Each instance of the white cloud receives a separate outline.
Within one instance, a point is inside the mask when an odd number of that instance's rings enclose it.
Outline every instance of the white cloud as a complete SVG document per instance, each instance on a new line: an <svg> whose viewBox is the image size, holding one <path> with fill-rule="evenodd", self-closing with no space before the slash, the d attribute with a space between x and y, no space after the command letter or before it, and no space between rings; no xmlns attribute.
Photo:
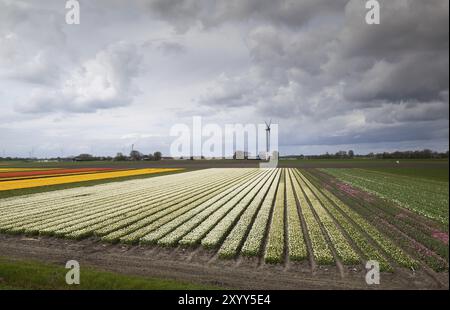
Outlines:
<svg viewBox="0 0 450 310"><path fill-rule="evenodd" d="M23 112L30 113L43 113L57 111L88 112L93 112L99 109L105 109L129 105L137 91L132 86L132 81L139 73L141 58L135 45L124 42L119 42L98 52L94 58L86 61L77 68L67 77L63 77L60 87L56 89L40 88L34 88L28 101L19 105L18 109Z"/></svg>

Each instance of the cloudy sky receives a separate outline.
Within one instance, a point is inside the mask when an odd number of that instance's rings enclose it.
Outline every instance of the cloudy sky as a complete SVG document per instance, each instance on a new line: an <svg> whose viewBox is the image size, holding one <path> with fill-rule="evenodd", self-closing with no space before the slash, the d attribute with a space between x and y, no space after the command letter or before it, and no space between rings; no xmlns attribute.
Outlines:
<svg viewBox="0 0 450 310"><path fill-rule="evenodd" d="M356 153L427 148L443 151L449 148L449 0L381 0L381 25L365 24L365 1L359 0L229 0L225 1L197 0L81 0L81 25L66 25L65 0L0 0L0 156L67 156L87 152L97 155L113 155L117 152L128 152L132 144L144 154L159 150L166 154L174 138L169 136L170 127L177 123L191 124L193 116L202 116L205 123L260 123L269 118L280 125L279 145L282 154L308 154L354 149Z"/></svg>

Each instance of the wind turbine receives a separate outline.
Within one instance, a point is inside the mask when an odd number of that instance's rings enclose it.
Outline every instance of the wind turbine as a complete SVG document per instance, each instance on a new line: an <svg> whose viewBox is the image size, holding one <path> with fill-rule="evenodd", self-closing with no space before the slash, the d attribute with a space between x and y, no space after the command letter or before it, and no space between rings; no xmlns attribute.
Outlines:
<svg viewBox="0 0 450 310"><path fill-rule="evenodd" d="M266 128L266 151L267 155L266 155L267 157L270 151L270 133L271 119L268 124L265 120Z"/></svg>

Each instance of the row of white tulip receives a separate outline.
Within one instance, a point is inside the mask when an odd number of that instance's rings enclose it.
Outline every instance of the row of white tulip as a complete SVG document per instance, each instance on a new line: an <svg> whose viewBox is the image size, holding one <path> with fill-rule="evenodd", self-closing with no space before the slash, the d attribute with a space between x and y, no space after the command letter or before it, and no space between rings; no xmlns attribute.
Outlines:
<svg viewBox="0 0 450 310"><path fill-rule="evenodd" d="M124 203L128 200L124 198L135 199L144 195L151 195L157 192L153 191L145 191L145 189L138 193L141 195L135 195L136 181L131 184L127 180L122 186L121 192L126 193L118 196L108 191L100 191L101 195L97 195L98 199L93 200L85 196L78 197L77 203L67 202L60 204L51 204L50 206L42 207L35 213L29 213L22 216L16 214L15 208L11 208L11 218L9 222L0 222L1 228L12 228L16 231L22 231L28 224L32 224L28 228L30 232L36 230L32 227L42 228L51 227L52 225L59 224L58 220L65 222L70 217L86 210L97 210L96 208L102 209L102 205L117 201L120 196L121 202ZM142 183L150 184L148 180L142 179ZM155 189L160 192L164 191L163 187L162 189ZM132 194L126 194L128 190ZM184 179L181 174L179 176ZM105 188L105 186L100 187Z"/></svg>
<svg viewBox="0 0 450 310"><path fill-rule="evenodd" d="M75 200L82 196L88 196L94 198L101 195L102 192L108 192L112 195L116 195L125 192L138 191L142 189L150 190L155 187L158 187L162 185L167 186L171 184L179 184L180 179L197 178L206 175L206 170L200 170L189 173L187 177L186 174L175 174L158 177L158 182L154 182L153 179L147 179L133 180L103 184L92 187L80 187L36 194L8 198L0 200L0 210L8 209L13 206L15 210L23 209L27 210L58 201L67 201L71 199ZM217 173L221 173L220 169L210 169L209 174ZM175 178L176 175L179 179Z"/></svg>
<svg viewBox="0 0 450 310"><path fill-rule="evenodd" d="M21 224L33 223L41 218L46 218L51 211L51 216L58 214L58 212L67 210L70 206L70 202L62 202L56 207L52 205L44 207L41 207L41 209L33 212L23 213L25 212L16 212L12 206L11 210L0 221L0 227L3 229L7 229L12 227L16 227ZM84 197L80 197L79 200L84 204L88 199Z"/></svg>
<svg viewBox="0 0 450 310"><path fill-rule="evenodd" d="M80 227L76 229L71 229L67 231L67 236L71 238L79 239L91 234L104 235L116 230L132 225L140 220L159 213L163 210L169 210L172 205L181 207L183 202L188 196L193 196L205 188L205 182L197 182L194 186L180 189L180 191L175 191L169 194L164 193L161 198L155 199L151 198L143 204L133 206L129 206L125 210L121 210L115 214L108 214L97 220L93 220L85 224L84 227Z"/></svg>
<svg viewBox="0 0 450 310"><path fill-rule="evenodd" d="M315 195L312 190L317 189L310 183L306 185L304 176L300 173L298 173L299 178L298 179L299 182L309 200L314 211L317 215L325 230L332 244L336 251L337 255L341 258L343 263L352 265L360 263L360 258L349 243L320 202Z"/></svg>
<svg viewBox="0 0 450 310"><path fill-rule="evenodd" d="M88 208L92 208L97 207L97 201L93 202L84 198L85 197L80 197L78 205L73 205L69 203L63 203L57 206L52 205L44 208L43 207L41 213L35 213L22 217L18 218L11 223L11 222L7 225L3 224L5 228L11 228L19 230L27 228L31 230L35 226L41 226L51 225L54 221L62 219L66 219L74 214L78 212L82 212ZM106 198L106 192L105 195Z"/></svg>
<svg viewBox="0 0 450 310"><path fill-rule="evenodd" d="M287 172L288 174L286 180L286 194L287 216L287 226L288 230L287 234L288 240L288 252L290 260L297 261L303 260L307 258L307 249L301 223L299 216L296 200L292 183L293 178L292 173L292 169L288 169Z"/></svg>
<svg viewBox="0 0 450 310"><path fill-rule="evenodd" d="M250 172L239 177L234 178L230 181L224 183L219 186L211 188L214 190L207 192L207 195L199 195L202 197L193 197L185 202L182 207L175 206L167 209L158 214L158 216L154 218L145 219L122 229L114 231L103 237L104 240L113 241L120 240L124 242L137 242L141 236L142 237L167 224L176 219L178 220L184 217L188 214L199 208L204 204L206 204L211 200L218 199L216 195L220 195L220 192L234 185L243 178L251 178L254 172Z"/></svg>
<svg viewBox="0 0 450 310"><path fill-rule="evenodd" d="M117 208L114 212L101 212L98 217L96 217L91 220L80 220L76 222L71 222L71 225L66 227L60 231L56 231L57 234L70 234L72 238L77 238L81 237L94 231L94 227L100 226L105 227L104 223L108 220L110 221L110 226L116 226L112 224L123 222L123 226L117 226L116 224L117 229L135 222L142 218L149 216L168 206L182 202L183 200L204 190L208 185L204 180L200 180L195 186L190 186L186 184L178 188L178 190L172 193L170 189L168 191L164 191L159 195L154 195L148 194L139 196L130 202L125 202L120 205L124 207Z"/></svg>
<svg viewBox="0 0 450 310"><path fill-rule="evenodd" d="M277 193L270 226L268 236L264 257L265 262L270 263L278 263L283 261L284 251L284 231L285 223L284 219L285 207L285 184L286 174L284 169L282 174L277 191Z"/></svg>
<svg viewBox="0 0 450 310"><path fill-rule="evenodd" d="M193 228L180 240L180 244L189 245L197 244L226 214L235 208L241 208L247 204L253 197L260 187L262 182L268 178L269 173L266 171L258 177L253 179L251 183L240 191L224 204L216 208L210 208L195 218L196 226L191 226L195 223L190 222L188 226ZM168 240L163 238L158 243L164 244Z"/></svg>
<svg viewBox="0 0 450 310"><path fill-rule="evenodd" d="M233 174L227 174L219 178L207 179L201 180L201 187L194 187L193 193L178 193L175 200L163 201L157 204L156 207L149 209L143 209L141 213L116 221L117 222L112 221L101 227L96 227L93 233L99 236L105 236L103 240L112 241L116 241L121 237L127 234L133 233L143 227L148 227L151 223L156 221L161 218L178 210L184 210L186 205L196 201L212 190L208 188L210 187L214 188L223 184L227 184L234 181L237 175Z"/></svg>
<svg viewBox="0 0 450 310"><path fill-rule="evenodd" d="M244 212L248 210L255 210L261 203L266 193L277 174L274 168L268 178L263 180L249 193L216 224L201 241L202 245L208 248L215 248L219 246L226 236L226 235L238 221Z"/></svg>
<svg viewBox="0 0 450 310"><path fill-rule="evenodd" d="M38 204L60 200L66 199L70 196L75 196L79 194L90 194L88 195L94 194L85 190L88 188L80 187L75 188L48 192L41 194L32 194L20 196L15 196L8 198L0 200L0 210L6 209L10 207L19 207L34 206Z"/></svg>
<svg viewBox="0 0 450 310"><path fill-rule="evenodd" d="M80 190L74 196L73 190L68 190L71 193L66 194L66 198L62 201L49 201L43 199L44 203L40 204L39 202L32 206L24 206L20 205L20 201L12 208L10 214L6 216L0 217L0 221L9 219L17 222L22 220L24 218L31 218L32 216L35 223L38 219L33 217L35 215L42 215L47 222L50 216L44 213L48 210L53 218L58 210L63 210L67 211L69 206L74 206L77 210L83 207L85 202L94 201L98 204L106 200L114 200L116 196L123 199L129 196L138 196L139 194L151 192L161 191L165 186L163 181L162 186L157 188L153 186L149 188L149 185L156 182L148 183L148 180L142 180L144 184L137 188L135 180L133 183L128 182L124 182L120 190L113 191L105 190L105 186L99 185L95 194L87 194L84 190ZM36 200L39 201L40 197L53 196L53 192L50 193L36 194ZM180 180L186 178L182 175L180 175ZM88 187L89 191L93 191L92 187ZM58 191L59 192L65 192L66 190Z"/></svg>
<svg viewBox="0 0 450 310"><path fill-rule="evenodd" d="M70 217L67 221L55 226L53 225L47 226L44 228L40 228L40 233L47 233L45 232L61 235L88 227L86 225L93 223L97 223L105 218L109 217L120 216L120 213L125 212L130 208L140 208L144 206L148 202L142 201L135 202L129 203L125 203L118 201L105 208L105 207L99 209L95 208L92 212L78 213L74 216Z"/></svg>
<svg viewBox="0 0 450 310"><path fill-rule="evenodd" d="M93 212L97 210L103 210L105 206L110 206L118 201L119 201L119 197L115 196L109 196L108 193L104 193L103 198L94 200L81 198L75 203L59 205L51 205L41 209L41 213L38 215L29 215L25 217L28 218L28 222L32 224L32 226L38 226L41 228L52 228L59 224L68 222L69 221L74 224L76 219L74 216L83 212ZM124 204L126 204L135 200L136 194L124 194L120 196L120 200ZM137 197L148 197L154 193L150 192L143 192ZM84 218L77 217L83 222Z"/></svg>
<svg viewBox="0 0 450 310"><path fill-rule="evenodd" d="M153 243L167 235L170 234L166 239L172 238L176 241L183 236L198 224L197 218L202 216L202 214L210 210L218 208L229 200L233 196L237 194L259 173L257 172L248 178L241 182L239 182L226 190L219 193L201 204L179 216L171 218L170 221L166 221L164 224L159 226L157 230L151 232L143 236L140 241L144 243Z"/></svg>
<svg viewBox="0 0 450 310"><path fill-rule="evenodd" d="M271 186L267 195L263 202L245 241L242 247L241 251L242 255L247 256L255 256L259 255L261 250L266 230L268 226L269 219L272 212L279 181L281 177L281 169L279 169L280 173L276 183ZM224 255L228 255L228 253L225 246ZM226 239L225 243L228 241Z"/></svg>
<svg viewBox="0 0 450 310"><path fill-rule="evenodd" d="M301 187L299 183L299 179L298 175L295 175L294 189L298 200L300 204L301 211L304 218L311 243L314 260L319 264L331 264L335 261L331 250L321 230L319 222L316 219L310 207L306 196Z"/></svg>
<svg viewBox="0 0 450 310"><path fill-rule="evenodd" d="M177 225L177 227L158 240L158 244L164 245L168 245L173 244L179 241L182 237L191 232L197 227L212 214L217 210L226 205L230 203L229 202L237 197L241 197L243 192L250 186L255 183L255 176L258 180L260 178L255 175L244 183L237 184L237 186L224 193L220 195L220 199L216 199L214 203L213 203L208 206L204 206L195 211L195 217L186 221L181 224ZM158 235L167 230L167 226L165 226L151 234L154 235ZM180 221L177 219L172 223L168 226L173 226L175 223ZM189 217L193 217L190 214Z"/></svg>
<svg viewBox="0 0 450 310"><path fill-rule="evenodd" d="M220 257L231 258L236 256L242 243L243 243L247 233L252 230L254 226L261 222L256 220L258 216L264 212L265 209L270 210L272 205L282 170L278 169L276 175L272 182L267 183L247 209L242 215L237 223L233 228L221 246L218 252ZM263 237L264 234L264 230L261 229ZM253 218L255 220L253 226L252 224Z"/></svg>
<svg viewBox="0 0 450 310"><path fill-rule="evenodd" d="M133 207L135 205L139 205L145 202L152 197L152 193L144 193L138 196L129 196L125 199L117 199L116 197L110 200L101 203L95 202L91 202L91 208L80 208L68 216L59 216L51 221L50 222L46 221L42 224L38 224L32 227L32 229L38 229L40 233L63 235L66 228L74 227L74 229L83 227L82 226L87 222L94 219L97 219L99 215L103 215L120 211L125 210L129 207Z"/></svg>

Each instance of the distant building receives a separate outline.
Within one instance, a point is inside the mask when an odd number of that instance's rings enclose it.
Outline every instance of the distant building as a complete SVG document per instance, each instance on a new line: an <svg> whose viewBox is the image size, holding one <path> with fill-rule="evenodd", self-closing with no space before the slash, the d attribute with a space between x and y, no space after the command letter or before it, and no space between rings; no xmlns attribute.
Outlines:
<svg viewBox="0 0 450 310"><path fill-rule="evenodd" d="M271 159L274 160L278 160L279 158L279 153L278 151L274 151L273 150Z"/></svg>
<svg viewBox="0 0 450 310"><path fill-rule="evenodd" d="M241 159L245 159L245 152L243 151L236 151L234 155L234 159L241 160Z"/></svg>
<svg viewBox="0 0 450 310"><path fill-rule="evenodd" d="M247 159L251 158L251 153L244 151L236 151L233 156L233 159L240 160Z"/></svg>
<svg viewBox="0 0 450 310"><path fill-rule="evenodd" d="M265 152L266 151L261 151L258 156L260 160L268 160L269 158L269 153Z"/></svg>
<svg viewBox="0 0 450 310"><path fill-rule="evenodd" d="M269 152L261 151L258 156L260 160L278 160L279 158L279 152L277 151L273 151L271 155Z"/></svg>
<svg viewBox="0 0 450 310"><path fill-rule="evenodd" d="M73 161L91 161L96 159L90 154L81 154L73 158Z"/></svg>

